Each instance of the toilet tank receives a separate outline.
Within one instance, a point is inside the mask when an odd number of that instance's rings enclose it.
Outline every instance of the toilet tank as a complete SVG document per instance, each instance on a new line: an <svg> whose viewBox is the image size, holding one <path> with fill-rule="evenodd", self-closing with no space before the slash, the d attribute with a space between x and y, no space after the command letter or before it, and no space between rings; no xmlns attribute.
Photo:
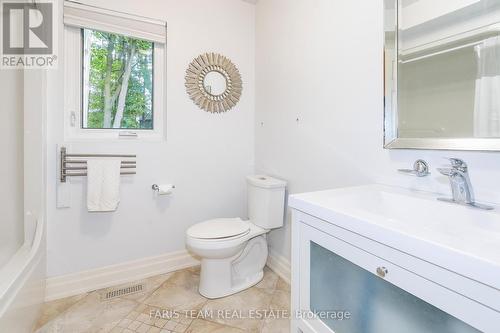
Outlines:
<svg viewBox="0 0 500 333"><path fill-rule="evenodd" d="M248 213L250 222L261 227L261 228L268 229L278 228L283 226L284 218L286 181L262 175L254 175L252 176L247 176Z"/></svg>

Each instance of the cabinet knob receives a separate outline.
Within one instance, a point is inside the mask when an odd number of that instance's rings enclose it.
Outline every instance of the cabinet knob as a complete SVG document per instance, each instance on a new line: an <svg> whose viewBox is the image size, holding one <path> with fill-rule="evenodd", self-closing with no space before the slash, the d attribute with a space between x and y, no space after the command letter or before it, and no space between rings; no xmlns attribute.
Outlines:
<svg viewBox="0 0 500 333"><path fill-rule="evenodd" d="M386 267L378 267L376 271L377 275L382 278L385 278L388 273L388 271Z"/></svg>

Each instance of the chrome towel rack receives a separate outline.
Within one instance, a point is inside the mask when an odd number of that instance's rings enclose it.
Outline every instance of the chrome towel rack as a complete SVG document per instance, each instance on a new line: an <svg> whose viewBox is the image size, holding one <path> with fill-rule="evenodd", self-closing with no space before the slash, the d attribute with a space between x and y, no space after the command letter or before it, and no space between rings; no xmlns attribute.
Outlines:
<svg viewBox="0 0 500 333"><path fill-rule="evenodd" d="M87 176L87 162L86 158L122 158L120 175L132 175L136 174L136 155L120 154L67 154L67 147L61 147L60 152L60 180L62 183L66 182L67 177L82 176Z"/></svg>

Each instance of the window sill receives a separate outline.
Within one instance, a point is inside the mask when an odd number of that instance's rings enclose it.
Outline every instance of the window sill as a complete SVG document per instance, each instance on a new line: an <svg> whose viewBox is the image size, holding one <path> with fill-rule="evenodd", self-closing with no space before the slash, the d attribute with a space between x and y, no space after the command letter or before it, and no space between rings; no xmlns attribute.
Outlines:
<svg viewBox="0 0 500 333"><path fill-rule="evenodd" d="M131 131L118 131L114 132L99 130L80 130L76 131L71 131L74 133L66 133L65 138L65 142L162 142L167 140L164 135L158 131L139 132Z"/></svg>

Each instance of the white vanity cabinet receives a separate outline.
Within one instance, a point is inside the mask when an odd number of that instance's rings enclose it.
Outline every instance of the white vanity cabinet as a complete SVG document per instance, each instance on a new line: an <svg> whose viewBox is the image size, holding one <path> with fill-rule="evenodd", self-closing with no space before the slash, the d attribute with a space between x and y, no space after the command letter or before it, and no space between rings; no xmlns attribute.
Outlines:
<svg viewBox="0 0 500 333"><path fill-rule="evenodd" d="M318 217L311 215L325 210L309 210L300 204L301 196L290 197L290 205L293 209L292 236L292 309L294 316L292 323L292 333L402 333L445 333L500 332L500 290L423 259L418 254L398 249L397 240L389 246L369 235L365 235L356 228L363 224L362 219L346 216L344 221L341 214L336 214L334 219L328 220L329 213Z"/></svg>

